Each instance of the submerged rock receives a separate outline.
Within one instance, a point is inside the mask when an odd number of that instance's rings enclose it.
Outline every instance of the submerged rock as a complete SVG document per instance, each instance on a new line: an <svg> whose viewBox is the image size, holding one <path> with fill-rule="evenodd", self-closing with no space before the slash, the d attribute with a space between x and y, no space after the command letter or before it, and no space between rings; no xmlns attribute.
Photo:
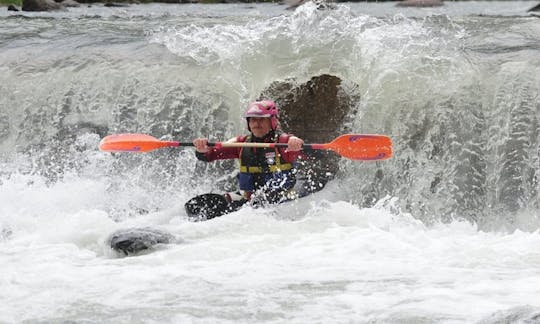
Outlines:
<svg viewBox="0 0 540 324"><path fill-rule="evenodd" d="M0 242L9 240L13 234L11 228L7 227L1 227L0 232Z"/></svg>
<svg viewBox="0 0 540 324"><path fill-rule="evenodd" d="M529 14L533 16L540 17L540 4L537 5L532 8L528 10Z"/></svg>
<svg viewBox="0 0 540 324"><path fill-rule="evenodd" d="M528 12L540 12L540 4L537 5L528 10Z"/></svg>
<svg viewBox="0 0 540 324"><path fill-rule="evenodd" d="M129 5L130 4L123 3L111 2L107 2L103 5L106 7L128 7Z"/></svg>
<svg viewBox="0 0 540 324"><path fill-rule="evenodd" d="M308 2L312 2L316 5L318 10L321 10L336 9L336 5L334 3L324 0L286 0L283 2L288 5L287 10L292 10Z"/></svg>
<svg viewBox="0 0 540 324"><path fill-rule="evenodd" d="M431 7L440 6L444 5L443 1L439 0L405 0L399 3L395 6L406 7Z"/></svg>
<svg viewBox="0 0 540 324"><path fill-rule="evenodd" d="M130 229L124 229L116 231L109 237L108 241L111 248L116 251L127 255L136 253L153 248L159 244L167 244L175 242L174 236L166 232L160 230L149 228L132 228Z"/></svg>
<svg viewBox="0 0 540 324"><path fill-rule="evenodd" d="M540 323L540 308L528 305L520 306L514 307L500 311L498 311L479 321L478 324L513 323Z"/></svg>

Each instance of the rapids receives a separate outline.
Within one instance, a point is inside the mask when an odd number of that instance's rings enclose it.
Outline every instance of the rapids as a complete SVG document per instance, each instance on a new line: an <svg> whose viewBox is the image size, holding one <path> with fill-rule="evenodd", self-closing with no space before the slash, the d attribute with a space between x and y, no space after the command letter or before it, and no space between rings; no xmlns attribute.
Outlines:
<svg viewBox="0 0 540 324"><path fill-rule="evenodd" d="M47 13L0 12L0 323L142 323L157 322L180 323L451 323L533 321L540 316L540 166L540 20L525 13L535 1L464 2L428 9L398 8L392 3L337 4L335 10L319 10L309 3L292 11L275 4L179 5L150 4L111 9L97 5ZM303 83L320 74L335 75L353 86L342 89L359 94L349 126L354 132L387 134L394 140L394 158L382 162L340 161L340 174L322 191L293 203L265 209L248 208L208 222L187 222L182 204L195 194L228 189L235 164L230 161L206 165L197 162L191 149L166 149L144 154L108 154L97 151L99 140L108 133L142 132L166 139L188 140L201 135L220 141L244 131L243 108L276 80ZM141 255L122 257L106 247L107 236L119 228L151 226L172 233L178 242Z"/></svg>

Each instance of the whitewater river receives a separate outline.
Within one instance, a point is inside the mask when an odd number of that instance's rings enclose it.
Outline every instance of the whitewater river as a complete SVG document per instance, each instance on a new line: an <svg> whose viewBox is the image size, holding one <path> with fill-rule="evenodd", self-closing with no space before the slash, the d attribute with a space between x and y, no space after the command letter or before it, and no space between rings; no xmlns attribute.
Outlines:
<svg viewBox="0 0 540 324"><path fill-rule="evenodd" d="M334 10L318 10L310 3L293 11L277 4L183 5L136 5L120 8L82 7L54 13L16 13L0 10L0 323L540 323L540 20L526 13L537 1L465 1L428 9L399 9L392 3L338 4ZM199 223L187 221L183 205L193 195L223 190L235 164L220 163L210 166L197 162L191 149L169 149L143 154L111 154L99 152L97 146L104 134L138 132L182 141L205 135L220 141L244 131L243 109L273 82L286 80L300 84L322 74L336 75L348 85L341 90L356 95L348 126L355 132L388 134L394 141L394 158L379 162L340 161L340 174L322 191L292 203L271 208L246 208L221 218ZM125 257L108 248L107 239L114 230L146 226L171 232L178 241L147 253Z"/></svg>

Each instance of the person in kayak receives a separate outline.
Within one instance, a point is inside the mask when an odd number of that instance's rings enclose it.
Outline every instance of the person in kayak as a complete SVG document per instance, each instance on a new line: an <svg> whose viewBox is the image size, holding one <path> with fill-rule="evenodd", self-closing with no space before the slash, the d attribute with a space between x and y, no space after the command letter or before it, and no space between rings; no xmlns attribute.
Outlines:
<svg viewBox="0 0 540 324"><path fill-rule="evenodd" d="M208 138L198 138L193 141L196 151L196 155L199 160L207 162L225 159L239 159L240 165L238 177L240 192L224 194L229 203L240 206L256 197L257 202L261 200L271 203L276 203L290 199L290 193L296 182L295 172L295 162L301 155L303 140L291 134L284 133L280 130L278 118L278 107L274 101L266 100L251 102L245 114L249 134L235 137L229 142L278 143L288 143L287 148L266 148L208 147Z"/></svg>

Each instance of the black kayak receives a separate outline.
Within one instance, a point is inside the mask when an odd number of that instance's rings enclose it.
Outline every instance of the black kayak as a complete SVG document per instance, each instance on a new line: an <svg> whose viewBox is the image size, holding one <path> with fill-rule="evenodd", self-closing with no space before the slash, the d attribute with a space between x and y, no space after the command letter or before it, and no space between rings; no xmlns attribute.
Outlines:
<svg viewBox="0 0 540 324"><path fill-rule="evenodd" d="M234 201L230 203L225 197L226 196L219 194L210 193L204 194L195 197L186 202L185 207L186 212L191 221L202 221L207 220L227 214L235 211L242 207L248 201L244 200Z"/></svg>

